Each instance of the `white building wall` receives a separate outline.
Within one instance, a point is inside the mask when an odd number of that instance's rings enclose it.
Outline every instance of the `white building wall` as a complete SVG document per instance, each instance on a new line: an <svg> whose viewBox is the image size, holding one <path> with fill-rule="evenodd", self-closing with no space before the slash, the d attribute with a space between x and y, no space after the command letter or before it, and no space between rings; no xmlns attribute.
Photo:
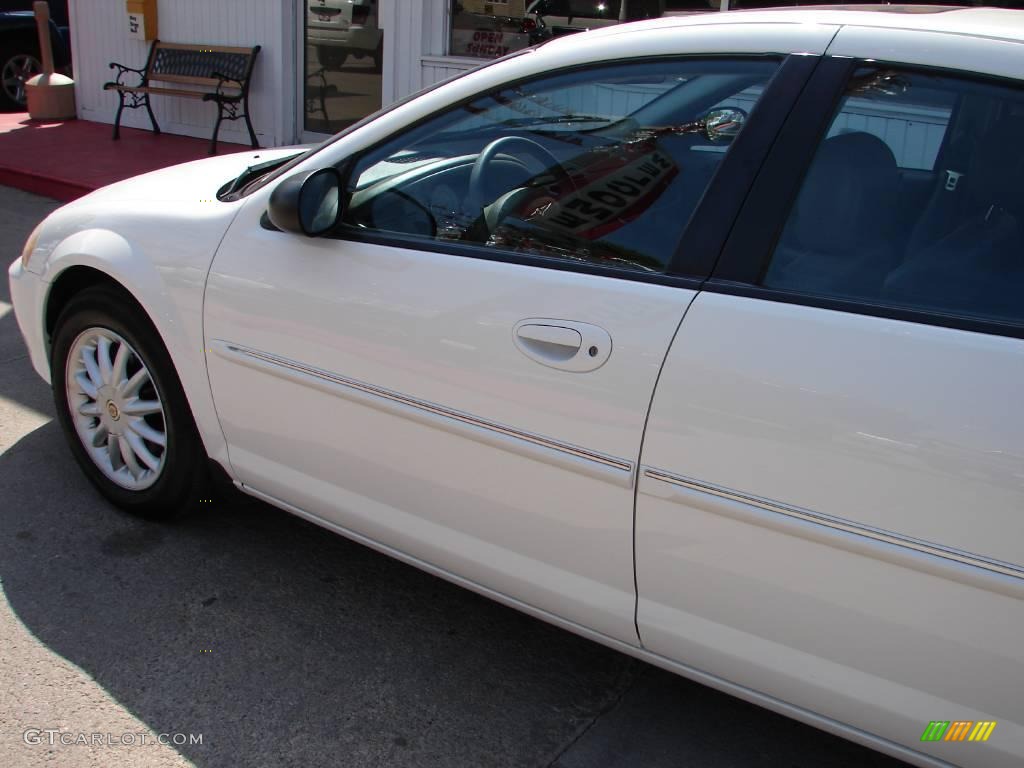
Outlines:
<svg viewBox="0 0 1024 768"><path fill-rule="evenodd" d="M158 0L159 37L162 41L246 46L261 45L250 91L251 114L257 135L263 147L293 142L296 132L294 49L297 38L295 0ZM145 64L150 43L129 38L125 0L70 0L70 11L78 112L80 118L113 124L118 101L116 93L101 90L104 83L115 78L108 65L112 60L139 69ZM209 139L216 119L216 105L183 98L152 96L153 109L162 130ZM223 123L220 138L249 144L243 121ZM144 109L125 110L121 125L149 129L149 121Z"/></svg>
<svg viewBox="0 0 1024 768"><path fill-rule="evenodd" d="M382 104L386 105L420 89L420 71L419 61L424 49L425 26L431 17L432 5L437 0L385 0L379 4L379 22L384 32L384 59L382 93Z"/></svg>
<svg viewBox="0 0 1024 768"><path fill-rule="evenodd" d="M420 61L421 84L424 88L452 77L486 63L486 60L445 57L424 56Z"/></svg>
<svg viewBox="0 0 1024 768"><path fill-rule="evenodd" d="M451 1L447 0L382 0L380 8L381 24L385 32L385 58L383 92L383 103L387 104L455 75L487 62L482 60L446 56L448 50Z"/></svg>

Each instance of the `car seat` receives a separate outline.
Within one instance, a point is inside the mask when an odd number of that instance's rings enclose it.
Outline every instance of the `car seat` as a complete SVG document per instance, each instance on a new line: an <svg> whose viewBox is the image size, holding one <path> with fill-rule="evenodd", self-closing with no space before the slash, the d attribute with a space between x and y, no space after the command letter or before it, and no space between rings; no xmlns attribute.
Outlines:
<svg viewBox="0 0 1024 768"><path fill-rule="evenodd" d="M818 294L861 297L876 295L893 264L895 252L889 237L899 180L896 161L892 151L880 138L865 132L850 132L826 139L815 156L795 205L762 282L767 287Z"/></svg>

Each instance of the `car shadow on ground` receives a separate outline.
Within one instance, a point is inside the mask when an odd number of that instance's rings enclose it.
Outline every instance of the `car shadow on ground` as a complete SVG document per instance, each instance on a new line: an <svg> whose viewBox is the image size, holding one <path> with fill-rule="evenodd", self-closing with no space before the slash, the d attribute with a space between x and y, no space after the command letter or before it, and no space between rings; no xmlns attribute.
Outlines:
<svg viewBox="0 0 1024 768"><path fill-rule="evenodd" d="M895 761L640 663L437 579L266 505L240 498L211 501L207 510L174 524L150 523L121 514L98 496L74 465L57 424L51 421L23 438L0 457L0 580L14 612L38 641L87 672L124 707L156 732L203 733L203 744L177 749L197 766L281 765L408 766L630 766L898 766Z"/></svg>
<svg viewBox="0 0 1024 768"><path fill-rule="evenodd" d="M26 410L34 412L41 418L52 416L52 400L49 387L33 370L26 347L18 329L14 311L0 315L0 430L8 434L0 434L0 448L13 436L7 431L12 429L12 424L7 423L7 414L14 420L14 410ZM6 301L0 292L0 302Z"/></svg>
<svg viewBox="0 0 1024 768"><path fill-rule="evenodd" d="M138 521L109 507L74 467L55 421L27 435L0 458L0 580L15 614L38 640L88 673L122 705L157 732L203 733L203 745L178 750L198 765L453 765L544 765L618 695L638 665L627 658L505 608L260 503L215 502L204 512L173 525Z"/></svg>

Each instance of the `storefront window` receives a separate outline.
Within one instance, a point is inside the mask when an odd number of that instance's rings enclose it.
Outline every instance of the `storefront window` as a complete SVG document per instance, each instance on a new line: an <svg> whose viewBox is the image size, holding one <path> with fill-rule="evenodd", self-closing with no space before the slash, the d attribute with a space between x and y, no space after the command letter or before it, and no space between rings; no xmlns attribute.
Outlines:
<svg viewBox="0 0 1024 768"><path fill-rule="evenodd" d="M527 14L528 0L508 0L501 2L478 0L452 0L452 28L449 54L456 56L464 56L490 59L499 57L540 41L535 38L537 22Z"/></svg>
<svg viewBox="0 0 1024 768"><path fill-rule="evenodd" d="M382 104L383 30L379 27L378 0L306 0L305 19L304 128L309 133L335 133L380 108Z"/></svg>
<svg viewBox="0 0 1024 768"><path fill-rule="evenodd" d="M483 58L497 58L516 50L560 36L630 21L719 9L719 0L452 0L452 26L449 55Z"/></svg>

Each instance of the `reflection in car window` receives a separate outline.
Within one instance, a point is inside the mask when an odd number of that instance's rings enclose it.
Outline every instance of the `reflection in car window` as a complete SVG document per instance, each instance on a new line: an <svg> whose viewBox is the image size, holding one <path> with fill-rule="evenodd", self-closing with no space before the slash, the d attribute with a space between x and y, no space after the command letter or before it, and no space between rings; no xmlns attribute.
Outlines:
<svg viewBox="0 0 1024 768"><path fill-rule="evenodd" d="M976 81L899 70L868 68L857 73L807 174L787 224L761 282L765 287L1003 322L1024 322L1024 158L1018 141L1024 130L1024 91ZM853 119L872 111L873 124Z"/></svg>
<svg viewBox="0 0 1024 768"><path fill-rule="evenodd" d="M548 77L481 96L434 119L361 158L351 176L345 222L348 226L440 241L476 244L505 251L649 271L664 271L686 223L723 156L728 140L713 141L702 132L704 116L721 104L748 111L779 63L773 59L743 60L680 60L621 65Z"/></svg>
<svg viewBox="0 0 1024 768"><path fill-rule="evenodd" d="M902 92L899 99L876 90L861 94L855 85L833 122L828 136L857 131L869 133L881 139L892 151L897 164L902 169L933 171L941 147L957 96L954 91L940 88L929 88L927 82L920 78L913 89Z"/></svg>

